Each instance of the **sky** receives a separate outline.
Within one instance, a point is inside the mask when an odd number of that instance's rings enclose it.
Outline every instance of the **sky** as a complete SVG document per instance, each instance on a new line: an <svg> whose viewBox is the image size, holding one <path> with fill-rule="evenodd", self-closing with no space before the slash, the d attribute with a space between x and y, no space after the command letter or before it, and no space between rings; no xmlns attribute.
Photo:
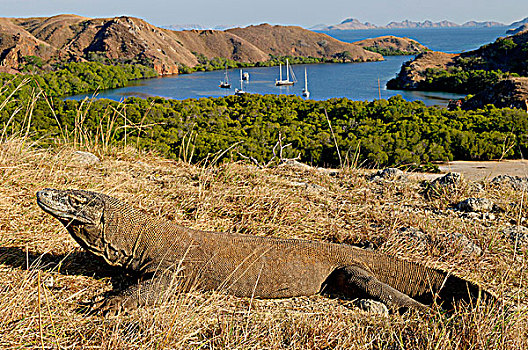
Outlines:
<svg viewBox="0 0 528 350"><path fill-rule="evenodd" d="M528 0L378 0L264 0L185 0L68 0L0 0L0 17L19 17L50 16L58 14L70 13L88 17L112 17L124 15L138 17L158 26L181 24L199 24L207 27L224 26L240 26L263 23L294 25L308 27L318 24L336 24L347 18L356 18L363 22L370 22L382 26L392 21L401 21L407 19L415 21L431 20L435 21L448 20L460 24L470 20L484 21L491 20L507 24L528 17Z"/></svg>

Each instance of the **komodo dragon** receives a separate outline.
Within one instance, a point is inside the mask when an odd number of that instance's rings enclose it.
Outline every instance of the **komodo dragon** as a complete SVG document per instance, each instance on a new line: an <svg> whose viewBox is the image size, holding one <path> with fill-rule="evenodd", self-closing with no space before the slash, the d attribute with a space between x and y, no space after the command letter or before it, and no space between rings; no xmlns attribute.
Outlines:
<svg viewBox="0 0 528 350"><path fill-rule="evenodd" d="M121 267L143 277L139 282L105 299L99 308L116 312L133 309L146 304L158 296L170 278L176 274L185 282L194 281L199 288L206 290L220 289L237 296L268 298L281 298L322 293L350 298L369 298L381 301L395 309L417 308L423 309L434 300L449 309L458 300L472 301L482 295L485 299L494 298L476 285L445 272L348 245L292 239L283 239L237 234L201 231L187 228L132 208L129 204L106 195L82 190L67 190L45 189L37 192L37 202L42 209L59 220L73 237L83 248L105 260L109 265Z"/></svg>

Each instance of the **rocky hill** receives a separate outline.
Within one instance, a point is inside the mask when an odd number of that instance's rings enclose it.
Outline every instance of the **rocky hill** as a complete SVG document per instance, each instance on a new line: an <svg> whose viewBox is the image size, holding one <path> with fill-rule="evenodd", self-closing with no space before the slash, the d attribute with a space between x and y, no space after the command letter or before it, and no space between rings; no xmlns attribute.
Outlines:
<svg viewBox="0 0 528 350"><path fill-rule="evenodd" d="M23 62L25 56L37 56L48 62L64 60L73 61L108 59L118 62L140 62L152 65L160 75L177 73L181 65L192 67L199 63L197 56L202 55L208 58L221 57L243 62L256 62L268 60L271 55L311 56L321 58L331 58L336 54L348 51L352 61L362 61L383 60L381 55L366 51L355 45L342 42L320 33L315 33L299 27L271 26L266 24L244 28L236 28L225 31L207 30L173 31L154 26L141 19L127 16L112 18L87 18L74 15L60 15L51 17L27 18L0 18L0 66L17 69Z"/></svg>
<svg viewBox="0 0 528 350"><path fill-rule="evenodd" d="M38 56L44 59L48 59L58 54L57 48L37 38L27 31L17 25L8 19L0 18L0 66L7 68L17 67L22 57L27 56Z"/></svg>
<svg viewBox="0 0 528 350"><path fill-rule="evenodd" d="M420 54L414 59L404 63L400 71L396 77L388 82L388 87L392 89L409 89L407 90L419 89L420 83L426 80L426 73L428 69L439 70L447 69L455 63L454 59L459 55L433 51Z"/></svg>
<svg viewBox="0 0 528 350"><path fill-rule="evenodd" d="M371 61L380 59L380 55L374 55L353 44L342 42L325 34L317 33L306 30L300 27L292 26L285 27L276 25L272 26L268 24L263 24L256 26L251 26L244 28L240 28L228 29L226 32L248 41L260 49L267 54L280 55L306 56L321 57L332 57L337 54L347 51L349 52L354 61Z"/></svg>
<svg viewBox="0 0 528 350"><path fill-rule="evenodd" d="M388 82L388 88L403 89L437 89L441 91L447 91L471 93L476 93L495 83L504 75L513 73L522 76L528 76L528 63L526 59L526 52L528 48L528 32L521 32L515 35L498 39L494 42L483 46L476 50L457 54L449 54L438 52L430 52L419 55L413 60L405 63L396 78ZM481 83L464 86L458 86L457 91L449 90L449 86L439 84L440 79L447 83L451 79L458 84L464 85L464 79L471 79L473 77Z"/></svg>
<svg viewBox="0 0 528 350"><path fill-rule="evenodd" d="M394 54L406 54L411 55L418 54L424 52L429 51L429 49L415 40L408 38L402 38L394 36L384 36L380 37L368 39L358 41L353 43L365 49L381 53L385 55Z"/></svg>
<svg viewBox="0 0 528 350"><path fill-rule="evenodd" d="M508 34L512 35L520 33L526 31L528 31L528 23L525 23L519 27L512 29L508 30L507 33Z"/></svg>

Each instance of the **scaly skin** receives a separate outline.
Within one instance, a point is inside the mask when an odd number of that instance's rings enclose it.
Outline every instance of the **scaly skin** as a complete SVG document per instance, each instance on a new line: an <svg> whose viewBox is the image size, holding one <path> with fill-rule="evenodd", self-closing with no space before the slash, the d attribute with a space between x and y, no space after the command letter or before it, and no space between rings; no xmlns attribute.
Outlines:
<svg viewBox="0 0 528 350"><path fill-rule="evenodd" d="M176 277L181 287L195 285L204 290L222 290L237 296L253 296L263 298L280 298L315 294L321 292L349 298L364 297L382 301L393 308L409 308L426 309L424 303L439 302L448 308L458 300L471 301L481 293L488 299L493 298L476 285L442 271L433 269L348 245L289 239L281 239L195 230L146 214L117 199L102 194L80 190L67 190L45 189L37 193L37 202L42 209L62 222L70 234L84 249L104 259L109 265L121 267L143 277L142 281L105 300L101 307L115 312L153 303L164 289L168 289Z"/></svg>

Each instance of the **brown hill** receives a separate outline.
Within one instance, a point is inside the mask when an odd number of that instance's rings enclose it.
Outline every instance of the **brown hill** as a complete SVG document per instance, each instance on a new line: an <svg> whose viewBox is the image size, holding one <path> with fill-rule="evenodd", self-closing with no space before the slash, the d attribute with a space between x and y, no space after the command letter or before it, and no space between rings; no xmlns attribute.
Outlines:
<svg viewBox="0 0 528 350"><path fill-rule="evenodd" d="M374 61L383 59L381 55L366 51L354 44L342 42L325 34L313 32L296 26L272 26L268 24L263 24L256 26L251 26L244 28L237 28L226 30L231 33L252 43L268 54L284 56L284 55L301 56L324 57L330 58L337 54L347 51L350 53L353 61Z"/></svg>
<svg viewBox="0 0 528 350"><path fill-rule="evenodd" d="M403 38L389 35L380 37L367 39L352 43L363 48L370 48L381 49L386 51L399 52L405 52L411 54L416 54L424 52L430 50L426 47L415 40L408 38Z"/></svg>
<svg viewBox="0 0 528 350"><path fill-rule="evenodd" d="M370 61L383 59L381 55L366 51L355 45L338 41L324 34L316 33L297 27L261 25L222 31L207 30L173 31L156 27L138 18L124 16L120 17L91 19L74 15L59 15L51 17L23 18L18 19L0 18L0 66L17 69L23 61L24 56L40 56L44 61L63 60L93 60L101 57L122 62L150 62L160 75L177 73L179 66L184 65L192 67L198 64L197 55L203 55L208 58L223 57L243 62L253 62L266 61L273 55L311 56L321 58L329 58L346 51L350 52L349 58L354 61Z"/></svg>
<svg viewBox="0 0 528 350"><path fill-rule="evenodd" d="M430 52L418 55L413 61L404 63L396 78L388 82L388 88L405 89L420 89L420 82L424 81L426 77L426 70L430 68L448 72L457 71L475 71L479 70L490 71L499 71L519 74L522 76L528 76L528 66L526 58L526 49L528 46L528 31L523 31L511 36L498 38L495 42L488 44L482 46L478 49L458 54L449 54L438 52ZM479 91L468 91L475 94Z"/></svg>
<svg viewBox="0 0 528 350"><path fill-rule="evenodd" d="M426 79L426 75L425 73L427 69L445 69L454 64L455 58L459 55L445 53L441 52L431 51L420 54L413 60L404 63L396 78L390 81L397 85L391 87L389 84L388 87L400 89L416 89L420 83Z"/></svg>
<svg viewBox="0 0 528 350"><path fill-rule="evenodd" d="M255 62L264 61L270 58L268 54L248 41L229 32L212 30L190 30L188 31L174 31L170 33L177 37L180 42L190 51L202 54L209 58L220 57L228 58L236 61L247 62Z"/></svg>
<svg viewBox="0 0 528 350"><path fill-rule="evenodd" d="M0 66L8 68L17 68L19 63L22 62L22 57L27 56L39 56L46 60L57 54L57 49L46 43L36 38L25 30L18 26L8 19L4 18L0 18Z"/></svg>

